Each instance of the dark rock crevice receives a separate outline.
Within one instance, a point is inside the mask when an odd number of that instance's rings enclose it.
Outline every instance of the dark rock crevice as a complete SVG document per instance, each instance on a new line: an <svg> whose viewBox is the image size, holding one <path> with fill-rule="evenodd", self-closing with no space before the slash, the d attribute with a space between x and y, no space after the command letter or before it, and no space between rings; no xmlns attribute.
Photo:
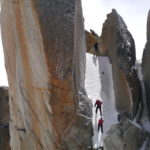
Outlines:
<svg viewBox="0 0 150 150"><path fill-rule="evenodd" d="M9 108L9 100L8 87L0 87L0 150L10 150L10 141L9 126L10 119Z"/></svg>

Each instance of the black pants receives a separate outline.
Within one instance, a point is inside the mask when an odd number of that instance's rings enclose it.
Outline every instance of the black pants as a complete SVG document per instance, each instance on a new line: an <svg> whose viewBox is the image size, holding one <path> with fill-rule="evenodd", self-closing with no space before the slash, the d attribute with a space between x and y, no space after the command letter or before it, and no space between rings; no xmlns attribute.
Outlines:
<svg viewBox="0 0 150 150"><path fill-rule="evenodd" d="M103 125L98 125L98 133L100 128L101 128L101 133L103 133Z"/></svg>
<svg viewBox="0 0 150 150"><path fill-rule="evenodd" d="M100 115L102 116L102 112L101 107L97 106L96 109L96 115L99 108L100 111Z"/></svg>
<svg viewBox="0 0 150 150"><path fill-rule="evenodd" d="M100 149L103 150L103 147L101 145Z"/></svg>

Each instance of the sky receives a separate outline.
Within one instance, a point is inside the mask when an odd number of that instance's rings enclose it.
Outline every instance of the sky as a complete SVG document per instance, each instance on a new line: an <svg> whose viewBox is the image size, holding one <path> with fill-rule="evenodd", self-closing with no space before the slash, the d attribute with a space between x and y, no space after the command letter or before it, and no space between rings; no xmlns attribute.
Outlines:
<svg viewBox="0 0 150 150"><path fill-rule="evenodd" d="M146 40L146 23L148 11L150 8L150 0L82 0L83 13L85 21L85 27L87 30L92 29L96 31L99 35L101 34L102 26L106 18L106 14L110 13L113 7L117 10L117 11L123 18L127 25L129 30L133 36L133 37L135 41L136 49L136 53L137 59L141 59L144 46L145 46ZM0 85L8 85L6 73L4 65L4 61L2 44L1 37L0 39Z"/></svg>
<svg viewBox="0 0 150 150"><path fill-rule="evenodd" d="M106 19L106 15L111 12L111 11L114 7L120 15L121 15L125 22L127 26L135 41L136 49L136 53L137 59L141 59L142 57L143 50L145 46L146 40L146 28L147 18L148 12L150 8L150 0L82 0L83 13L85 22L85 27L87 30L92 29L100 35L101 34L102 26L104 22Z"/></svg>
<svg viewBox="0 0 150 150"><path fill-rule="evenodd" d="M5 68L4 57L2 44L1 35L0 38L0 86L4 85L7 86L8 86L8 84L6 72ZM1 34L1 29L0 31L0 36Z"/></svg>

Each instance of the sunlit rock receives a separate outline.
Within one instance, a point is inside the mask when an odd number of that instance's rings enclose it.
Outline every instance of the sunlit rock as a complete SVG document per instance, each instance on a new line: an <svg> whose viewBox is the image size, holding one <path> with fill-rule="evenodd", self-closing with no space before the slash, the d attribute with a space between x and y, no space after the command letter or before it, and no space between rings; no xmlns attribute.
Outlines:
<svg viewBox="0 0 150 150"><path fill-rule="evenodd" d="M107 15L107 18L104 24L103 23L103 28L101 38L101 44L100 51L108 55L110 62L112 65L113 78L114 82L114 86L116 101L116 107L118 112L132 118L134 118L138 112L139 106L142 100L142 92L140 83L135 66L135 59L136 61L135 52L135 48L134 41L131 34L130 34L125 23L119 14L113 9L111 13Z"/></svg>
<svg viewBox="0 0 150 150"><path fill-rule="evenodd" d="M11 146L12 150L87 150L88 146L92 147L92 136L91 113L90 104L86 106L88 109L84 107L80 108L79 104L82 100L79 94L81 92L85 97L84 86L85 64L85 36L82 13L81 4L80 0L2 0L2 37L5 57L5 61L9 84L10 106L10 113L11 119L10 126ZM88 99L86 103L90 103ZM84 111L80 111L81 108Z"/></svg>

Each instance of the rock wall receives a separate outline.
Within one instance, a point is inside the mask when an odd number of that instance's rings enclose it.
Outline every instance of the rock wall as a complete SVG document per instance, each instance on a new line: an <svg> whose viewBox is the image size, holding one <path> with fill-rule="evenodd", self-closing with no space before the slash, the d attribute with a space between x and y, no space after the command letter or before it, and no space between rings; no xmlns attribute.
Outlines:
<svg viewBox="0 0 150 150"><path fill-rule="evenodd" d="M142 63L143 80L144 81L146 96L147 108L148 106L149 120L150 118L150 72L149 67L150 51L150 10L148 14L147 27L147 40L143 54Z"/></svg>
<svg viewBox="0 0 150 150"><path fill-rule="evenodd" d="M45 0L2 0L2 37L5 57L5 61L9 84L10 116L11 116L10 129L11 143L11 150L87 150L88 146L92 147L92 128L91 119L92 115L90 110L91 106L84 90L85 57L85 36L82 13L81 4L80 0ZM79 103L83 103L85 105L79 105Z"/></svg>
<svg viewBox="0 0 150 150"><path fill-rule="evenodd" d="M101 45L102 42L101 37L98 36L95 32L96 31L90 30L90 32L86 31L85 30L86 36L86 52L99 56L107 56L106 51L103 51L102 44Z"/></svg>
<svg viewBox="0 0 150 150"><path fill-rule="evenodd" d="M94 51L92 49L94 46L98 41L99 37L96 36L90 32L86 31L85 30L86 40L86 51L89 53L94 53Z"/></svg>
<svg viewBox="0 0 150 150"><path fill-rule="evenodd" d="M137 113L139 105L140 104L142 95L140 82L137 74L137 70L135 68L135 59L136 61L135 52L135 48L134 41L131 34L130 34L125 23L121 17L116 11L117 10L112 10L112 12L106 16L108 17L103 25L103 28L101 38L101 44L100 51L105 54L108 55L110 62L112 65L113 74L114 86L116 101L116 106L119 113L124 114L133 118L134 118Z"/></svg>
<svg viewBox="0 0 150 150"><path fill-rule="evenodd" d="M9 127L10 116L9 113L9 103L8 92L8 88L6 87L0 87L0 150L10 150L10 146L9 141L10 143Z"/></svg>

